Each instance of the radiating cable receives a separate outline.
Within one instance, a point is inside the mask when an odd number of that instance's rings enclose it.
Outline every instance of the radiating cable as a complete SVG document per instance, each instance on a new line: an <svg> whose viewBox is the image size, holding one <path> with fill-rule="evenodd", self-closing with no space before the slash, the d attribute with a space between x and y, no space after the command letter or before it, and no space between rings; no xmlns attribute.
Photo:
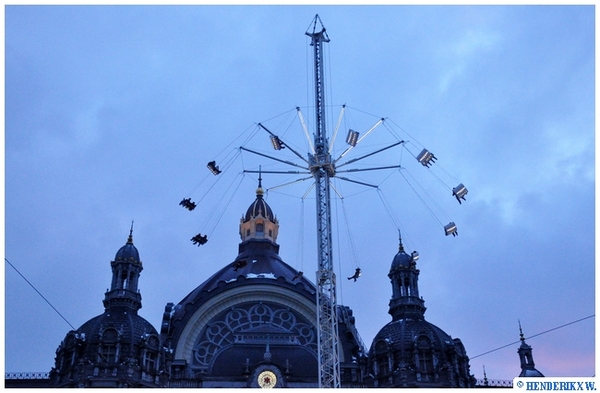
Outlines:
<svg viewBox="0 0 600 393"><path fill-rule="evenodd" d="M400 172L402 176L410 187L415 193L417 196L422 202L426 208L431 214L438 223L443 227L442 223L437 217L432 210L427 204L404 175L401 170Z"/></svg>
<svg viewBox="0 0 600 393"><path fill-rule="evenodd" d="M450 218L436 201L429 194L425 189L415 178L410 172L406 171L413 180L421 189L424 193L429 199L439 210L446 218L446 219L450 221L451 220Z"/></svg>
<svg viewBox="0 0 600 393"><path fill-rule="evenodd" d="M206 231L207 235L211 235L214 229L218 223L225 211L227 206L230 202L239 187L239 185L245 176L243 172L237 174L235 178L231 182L223 194L226 195L233 185L237 177L241 175L241 178L239 183L235 190L232 194L229 200L224 208L219 212L218 217L212 225L211 222L212 218L218 210L218 205L223 202L223 198L220 198L219 201L214 209L211 209L210 213L206 219L201 226L200 231L203 232L205 228L209 227Z"/></svg>

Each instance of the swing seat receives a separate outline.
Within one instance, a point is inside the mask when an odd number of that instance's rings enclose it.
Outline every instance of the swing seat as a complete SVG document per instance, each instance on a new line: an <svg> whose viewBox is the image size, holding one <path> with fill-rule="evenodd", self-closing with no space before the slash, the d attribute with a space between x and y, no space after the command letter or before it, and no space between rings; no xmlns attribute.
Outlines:
<svg viewBox="0 0 600 393"><path fill-rule="evenodd" d="M448 224L444 226L445 234L446 236L451 235L456 236L458 235L457 231L457 227L455 223L453 222L449 222Z"/></svg>
<svg viewBox="0 0 600 393"><path fill-rule="evenodd" d="M412 261L416 262L419 258L419 253L417 251L413 251L411 254L411 257Z"/></svg>
<svg viewBox="0 0 600 393"><path fill-rule="evenodd" d="M426 149L423 149L416 158L423 166L428 167L437 159L434 155L434 154L430 152Z"/></svg>
<svg viewBox="0 0 600 393"><path fill-rule="evenodd" d="M468 191L465 186L461 183L452 190L453 191L453 195L459 200L459 204L461 199L465 200L464 196L468 193Z"/></svg>
<svg viewBox="0 0 600 393"><path fill-rule="evenodd" d="M214 161L210 161L207 165L207 167L215 176L221 173L221 171L217 165L216 167L216 162Z"/></svg>
<svg viewBox="0 0 600 393"><path fill-rule="evenodd" d="M280 150L284 148L284 145L282 141L276 136L274 135L270 136L270 137L272 145L275 150Z"/></svg>
<svg viewBox="0 0 600 393"><path fill-rule="evenodd" d="M351 129L350 128L347 135L346 142L347 144L353 146L353 147L356 146L358 140L359 134L358 132Z"/></svg>

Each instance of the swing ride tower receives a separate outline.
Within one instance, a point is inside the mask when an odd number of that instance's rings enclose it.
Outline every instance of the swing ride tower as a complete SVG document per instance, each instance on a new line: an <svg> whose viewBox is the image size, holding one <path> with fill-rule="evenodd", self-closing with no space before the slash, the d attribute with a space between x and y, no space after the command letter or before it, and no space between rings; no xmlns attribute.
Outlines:
<svg viewBox="0 0 600 393"><path fill-rule="evenodd" d="M333 144L346 108L342 105L342 110L331 141L327 137L325 113L325 94L323 44L330 41L325 28L317 14L305 34L310 37L314 55L314 85L315 113L313 139L310 139L307 127L299 107L295 109L310 146L307 154L301 154L260 122L256 125L269 134L274 150L281 150L285 148L302 161L303 165L240 146L241 150L297 168L291 171L272 170L268 171L244 170L244 173L298 174L307 176L276 187L280 187L311 179L316 193L316 211L317 229L316 233L318 261L316 276L316 311L318 335L318 387L323 388L341 388L341 371L337 307L336 276L333 268L332 245L332 235L331 190L340 195L331 182L334 178L379 190L379 186L339 175L354 173L361 171L374 171L396 169L403 169L402 165L393 165L357 168L345 167L400 145L404 146L406 141L396 138L395 142L382 148L338 164L341 159L374 130L385 123L386 118L381 118L362 135L352 129L348 131L346 142L349 146L336 158L332 158ZM413 155L419 163L428 168L438 159L425 148L417 155ZM460 204L468 190L460 184L451 191ZM456 225L452 222L444 226L445 235L457 235Z"/></svg>
<svg viewBox="0 0 600 393"><path fill-rule="evenodd" d="M335 167L332 161L327 137L325 119L324 75L323 58L323 44L330 41L317 14L312 24L314 30L305 32L311 39L314 55L315 130L314 135L314 152L309 154L309 169L315 180L318 260L318 269L316 273L317 298L318 340L319 381L319 388L340 388L340 383L339 343L336 307L336 277L333 270L332 255L332 242L330 192L329 181L335 174ZM317 23L321 25L317 32Z"/></svg>

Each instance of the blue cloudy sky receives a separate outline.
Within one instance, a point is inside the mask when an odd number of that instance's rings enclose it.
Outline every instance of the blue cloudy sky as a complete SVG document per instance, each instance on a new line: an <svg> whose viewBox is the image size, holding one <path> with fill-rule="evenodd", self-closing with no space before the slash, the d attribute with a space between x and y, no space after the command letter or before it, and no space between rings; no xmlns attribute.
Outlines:
<svg viewBox="0 0 600 393"><path fill-rule="evenodd" d="M289 170L284 164L237 149L242 146L299 162L289 150L272 151L267 133L256 128L260 121L304 154L308 146L294 108L299 106L312 133L313 117L312 52L305 31L318 13L332 42L326 45L326 118L329 135L333 134L342 103L348 105L334 152L345 150L344 135L350 127L363 133L380 118L387 119L346 156L349 160L402 138L406 143L357 163L356 167L400 165L403 169L358 173L352 178L378 185L376 189L336 180L332 201L335 262L340 302L351 307L366 346L391 317L387 314L391 288L387 274L398 247L399 227L407 250L419 252L420 292L427 306L426 319L464 342L474 376L498 379L511 379L520 373L517 344L481 355L519 340L519 320L526 338L595 314L594 222L595 20L593 6L9 6L5 7L5 175L5 252L8 260L76 327L103 311L102 300L111 280L110 262L126 239L134 219L134 240L145 266L140 281L143 304L140 314L159 329L165 304L179 300L237 255L239 219L254 198L258 175L243 170ZM71 327L5 262L5 365L8 372L51 370L55 350ZM280 221L281 258L313 279L316 268L314 194L308 181L277 189L295 176L262 174L267 200ZM538 369L547 376L591 376L595 374L595 317L528 339ZM414 159L423 147L434 153L438 159L428 170ZM461 182L468 188L467 200L460 205L448 190ZM208 244L194 247L188 239L198 232L210 234ZM204 166L214 158L224 171L216 178ZM199 202L192 213L177 204L185 196ZM443 224L455 221L460 236L444 236ZM355 284L345 279L359 266L364 274Z"/></svg>

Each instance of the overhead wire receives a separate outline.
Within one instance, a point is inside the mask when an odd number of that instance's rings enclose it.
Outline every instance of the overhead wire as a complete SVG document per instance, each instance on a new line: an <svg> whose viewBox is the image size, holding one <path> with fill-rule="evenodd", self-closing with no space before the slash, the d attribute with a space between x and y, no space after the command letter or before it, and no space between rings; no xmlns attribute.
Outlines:
<svg viewBox="0 0 600 393"><path fill-rule="evenodd" d="M25 280L52 309L72 328L72 330L76 330L76 329L52 304L20 271L5 257L5 261Z"/></svg>
<svg viewBox="0 0 600 393"><path fill-rule="evenodd" d="M590 318L595 317L595 313L591 315L587 316L579 319L547 330L540 333L535 334L523 339L529 339L557 330L576 323L583 321ZM480 357L507 347L511 346L520 342L522 340L518 340L513 342L480 354L469 358L471 360Z"/></svg>

